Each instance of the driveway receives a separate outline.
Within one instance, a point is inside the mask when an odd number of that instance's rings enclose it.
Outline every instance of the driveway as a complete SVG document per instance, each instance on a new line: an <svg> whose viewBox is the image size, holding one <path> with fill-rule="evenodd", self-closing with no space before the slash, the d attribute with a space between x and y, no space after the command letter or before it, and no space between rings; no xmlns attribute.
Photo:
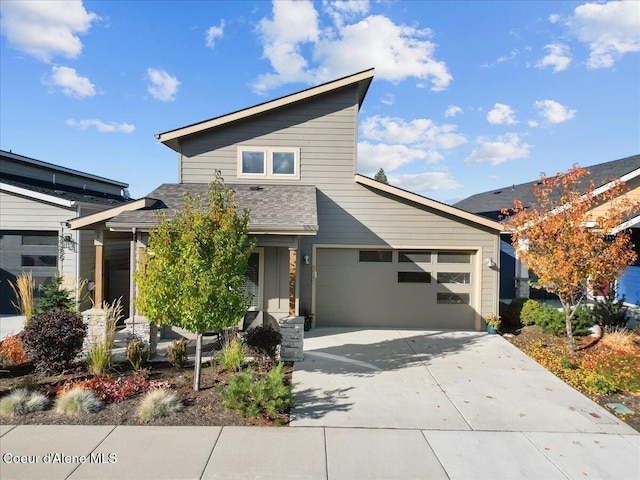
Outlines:
<svg viewBox="0 0 640 480"><path fill-rule="evenodd" d="M543 432L638 434L634 430L598 405L561 381L500 336L476 332L396 330L315 329L305 333L304 362L296 362L293 376L295 403L291 416L291 426L391 428L458 431Z"/></svg>

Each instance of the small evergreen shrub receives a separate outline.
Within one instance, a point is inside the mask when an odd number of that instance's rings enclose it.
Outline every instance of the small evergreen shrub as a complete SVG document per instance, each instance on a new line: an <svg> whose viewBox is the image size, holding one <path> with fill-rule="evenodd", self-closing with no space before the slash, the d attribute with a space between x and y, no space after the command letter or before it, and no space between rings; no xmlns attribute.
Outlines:
<svg viewBox="0 0 640 480"><path fill-rule="evenodd" d="M70 310L55 310L32 317L22 333L22 341L27 352L33 359L36 370L46 374L55 374L60 373L66 369L82 348L87 329L80 316Z"/></svg>
<svg viewBox="0 0 640 480"><path fill-rule="evenodd" d="M142 399L137 412L140 419L146 422L159 418L169 416L176 413L182 409L182 404L178 397L173 393L165 389L155 389L147 392Z"/></svg>
<svg viewBox="0 0 640 480"><path fill-rule="evenodd" d="M57 310L74 310L75 306L73 295L71 291L62 287L62 276L54 276L49 284L42 286L41 289L43 293L42 297L37 301L36 308L36 313L41 314Z"/></svg>
<svg viewBox="0 0 640 480"><path fill-rule="evenodd" d="M245 339L247 346L260 354L275 358L277 346L282 343L282 334L269 326L259 326L246 332Z"/></svg>
<svg viewBox="0 0 640 480"><path fill-rule="evenodd" d="M21 339L21 334L10 335L5 338L0 345L0 366L4 367L20 365L28 361L28 357L25 352L23 343Z"/></svg>
<svg viewBox="0 0 640 480"><path fill-rule="evenodd" d="M103 401L98 397L94 391L77 387L62 393L58 396L55 402L55 411L58 413L68 415L74 415L88 413L94 413L100 410L103 406Z"/></svg>
<svg viewBox="0 0 640 480"><path fill-rule="evenodd" d="M126 355L128 360L134 368L136 370L140 370L147 361L149 356L149 351L145 343L141 340L137 338L133 338L129 343L126 350Z"/></svg>
<svg viewBox="0 0 640 480"><path fill-rule="evenodd" d="M615 288L611 288L605 297L596 301L591 311L591 316L594 323L602 327L623 327L627 324L628 318L628 308L624 305L625 299L624 295L618 300Z"/></svg>
<svg viewBox="0 0 640 480"><path fill-rule="evenodd" d="M521 308L519 317L522 324L526 326L536 324L536 318L538 317L541 307L541 306L536 300L526 299L523 304Z"/></svg>
<svg viewBox="0 0 640 480"><path fill-rule="evenodd" d="M188 361L187 350L187 344L184 338L171 343L167 348L167 352L169 360L171 364L178 368L182 368L186 365Z"/></svg>
<svg viewBox="0 0 640 480"><path fill-rule="evenodd" d="M237 374L232 377L227 387L221 391L224 407L236 411L244 417L257 417L261 415L274 420L292 405L292 386L286 383L284 372L284 364L280 363L267 374L262 376L251 369Z"/></svg>
<svg viewBox="0 0 640 480"><path fill-rule="evenodd" d="M0 417L12 417L26 414L46 409L49 403L48 398L43 394L36 392L29 392L27 389L21 388L15 390L0 400Z"/></svg>
<svg viewBox="0 0 640 480"><path fill-rule="evenodd" d="M235 338L228 342L224 343L221 350L216 354L217 364L225 370L230 371L239 371L243 365L247 354L247 350L243 342L239 338Z"/></svg>

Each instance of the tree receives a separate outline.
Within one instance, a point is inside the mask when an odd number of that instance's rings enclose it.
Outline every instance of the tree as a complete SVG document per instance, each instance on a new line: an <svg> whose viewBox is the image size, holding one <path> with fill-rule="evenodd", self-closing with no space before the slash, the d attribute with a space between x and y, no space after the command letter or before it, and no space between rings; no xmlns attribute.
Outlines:
<svg viewBox="0 0 640 480"><path fill-rule="evenodd" d="M209 186L205 203L198 197L185 195L183 209L170 218L165 214L160 215L158 226L150 233L148 253L141 268L134 275L138 285L138 295L135 301L137 308L151 321L177 326L196 334L196 357L194 377L194 389L199 391L200 379L202 332L216 331L235 325L247 310L250 299L243 290L244 276L253 245L248 236L249 211L240 212L235 199L235 192L225 187L220 172L216 171L215 179Z"/></svg>
<svg viewBox="0 0 640 480"><path fill-rule="evenodd" d="M51 282L41 287L43 295L36 304L36 313L39 314L47 313L56 310L66 310L73 311L75 308L75 303L72 297L72 292L62 286L63 278L57 275L51 278Z"/></svg>
<svg viewBox="0 0 640 480"><path fill-rule="evenodd" d="M550 179L543 175L540 182L533 187L537 202L527 207L516 199L513 210L503 210L503 214L511 215L507 223L517 255L539 278L538 286L559 297L565 312L569 356L574 354L574 344L572 320L578 306L585 301L593 287L613 282L620 276L623 270L635 261L636 255L628 232L620 228L628 218L628 214L639 211L640 204L622 196L624 185L622 181L613 181L595 192L593 181L586 182L582 179L590 172L575 165L565 173L559 173Z"/></svg>
<svg viewBox="0 0 640 480"><path fill-rule="evenodd" d="M375 180L382 183L387 184L389 183L386 175L382 167L379 170L374 177L374 181Z"/></svg>

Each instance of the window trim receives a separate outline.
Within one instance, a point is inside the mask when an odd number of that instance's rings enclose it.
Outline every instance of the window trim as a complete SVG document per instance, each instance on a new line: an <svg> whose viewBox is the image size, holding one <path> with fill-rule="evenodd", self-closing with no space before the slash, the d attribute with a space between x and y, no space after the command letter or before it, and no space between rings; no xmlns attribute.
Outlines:
<svg viewBox="0 0 640 480"><path fill-rule="evenodd" d="M275 179L300 180L300 147L291 147L277 146L273 147L257 146L237 146L237 177L251 179ZM248 173L244 173L242 160L244 152L264 152L264 174ZM274 166L273 157L274 153L294 153L294 174L274 173Z"/></svg>

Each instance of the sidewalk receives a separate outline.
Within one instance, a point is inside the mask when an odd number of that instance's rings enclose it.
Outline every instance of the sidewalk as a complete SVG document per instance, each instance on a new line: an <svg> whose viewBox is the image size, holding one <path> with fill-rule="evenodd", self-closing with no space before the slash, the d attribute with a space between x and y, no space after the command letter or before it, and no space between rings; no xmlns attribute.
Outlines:
<svg viewBox="0 0 640 480"><path fill-rule="evenodd" d="M267 428L263 427L40 426L0 426L0 475L3 480L23 478L34 479L287 479L506 479L586 479L637 480L640 476L640 436L578 433L506 432L389 429L298 427Z"/></svg>

